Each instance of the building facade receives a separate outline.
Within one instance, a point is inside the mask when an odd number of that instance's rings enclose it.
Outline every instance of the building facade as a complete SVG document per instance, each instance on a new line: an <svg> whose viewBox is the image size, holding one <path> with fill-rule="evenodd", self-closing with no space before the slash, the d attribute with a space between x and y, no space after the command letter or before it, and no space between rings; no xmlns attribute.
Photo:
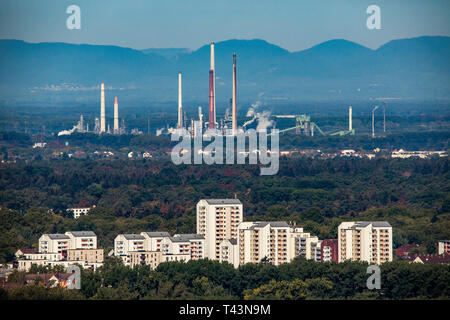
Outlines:
<svg viewBox="0 0 450 320"><path fill-rule="evenodd" d="M197 234L203 235L205 239L205 257L210 259L220 261L220 244L227 239L237 239L238 226L243 220L243 206L240 200L236 199L202 199L197 204Z"/></svg>
<svg viewBox="0 0 450 320"><path fill-rule="evenodd" d="M220 245L220 257L219 261L222 262L227 262L231 264L236 268L239 266L239 248L237 243L237 239L225 239Z"/></svg>
<svg viewBox="0 0 450 320"><path fill-rule="evenodd" d="M238 236L237 243L239 250L239 264L252 263L259 263L265 261L277 265L289 262L292 258L289 253L291 252L290 247L290 237L291 227L285 222L242 222L238 228Z"/></svg>
<svg viewBox="0 0 450 320"><path fill-rule="evenodd" d="M388 261L392 261L393 257L392 227L387 221L360 221L358 222L342 222L338 228L338 234L339 262L342 262L346 260L359 261L365 261L371 264L380 264Z"/></svg>

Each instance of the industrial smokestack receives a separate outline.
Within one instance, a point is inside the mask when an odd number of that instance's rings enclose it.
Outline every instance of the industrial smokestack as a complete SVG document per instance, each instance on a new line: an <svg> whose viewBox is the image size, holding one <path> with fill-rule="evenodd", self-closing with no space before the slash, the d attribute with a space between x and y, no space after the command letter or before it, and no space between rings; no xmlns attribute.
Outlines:
<svg viewBox="0 0 450 320"><path fill-rule="evenodd" d="M119 114L118 103L118 99L116 95L114 105L114 133L117 134L119 133L119 117L118 112Z"/></svg>
<svg viewBox="0 0 450 320"><path fill-rule="evenodd" d="M183 122L182 103L182 76L181 72L179 72L178 77L178 128L182 128L183 126Z"/></svg>
<svg viewBox="0 0 450 320"><path fill-rule="evenodd" d="M237 92L236 73L236 53L234 53L233 56L233 78L232 107L232 131L233 135L236 135L237 131L237 104L236 100Z"/></svg>
<svg viewBox="0 0 450 320"><path fill-rule="evenodd" d="M106 130L105 111L105 100L104 87L104 83L101 83L101 120L100 133L104 133Z"/></svg>
<svg viewBox="0 0 450 320"><path fill-rule="evenodd" d="M375 138L374 123L374 113L377 108L378 110L378 106L375 106L372 111L372 138Z"/></svg>
<svg viewBox="0 0 450 320"><path fill-rule="evenodd" d="M352 106L349 106L349 129L347 130L352 131Z"/></svg>
<svg viewBox="0 0 450 320"><path fill-rule="evenodd" d="M215 121L214 116L215 112L214 107L214 87L213 89L214 83L213 79L214 75L214 71L210 69L209 74L209 127L210 129L214 129L215 127Z"/></svg>
<svg viewBox="0 0 450 320"><path fill-rule="evenodd" d="M210 70L212 70L212 79L213 83L212 83L213 103L213 112L214 126L215 128L216 118L216 108L215 89L215 59L214 42L211 42L211 51Z"/></svg>
<svg viewBox="0 0 450 320"><path fill-rule="evenodd" d="M199 120L202 126L203 119L202 108L200 105L198 108Z"/></svg>

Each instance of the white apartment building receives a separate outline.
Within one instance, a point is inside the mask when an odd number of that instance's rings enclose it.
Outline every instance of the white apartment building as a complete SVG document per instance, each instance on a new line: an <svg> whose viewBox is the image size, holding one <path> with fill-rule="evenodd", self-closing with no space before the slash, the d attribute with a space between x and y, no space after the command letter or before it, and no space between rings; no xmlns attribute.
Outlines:
<svg viewBox="0 0 450 320"><path fill-rule="evenodd" d="M303 231L303 228L295 228L291 231L290 238L290 255L292 258L296 256L302 256L306 259L311 260L320 261L322 260L321 253L321 248L322 242L317 236L313 236L309 233Z"/></svg>
<svg viewBox="0 0 450 320"><path fill-rule="evenodd" d="M70 237L65 234L43 234L39 240L39 253L59 253L65 256L67 251L70 247Z"/></svg>
<svg viewBox="0 0 450 320"><path fill-rule="evenodd" d="M198 260L204 258L204 253L205 241L204 236L197 234L177 234L172 237L164 237L161 243L161 251L166 255L178 255L176 254L185 255L189 255L191 260Z"/></svg>
<svg viewBox="0 0 450 320"><path fill-rule="evenodd" d="M220 257L219 261L222 262L227 262L231 264L236 268L239 266L239 248L237 243L237 239L227 239L223 241L222 241L220 245Z"/></svg>
<svg viewBox="0 0 450 320"><path fill-rule="evenodd" d="M50 253L30 252L31 253L26 252L22 253L19 249L16 253L16 258L26 260L40 260L55 261L59 261L63 259L63 257L61 253Z"/></svg>
<svg viewBox="0 0 450 320"><path fill-rule="evenodd" d="M71 231L64 233L70 238L69 245L69 249L97 249L97 237L95 233L91 231Z"/></svg>
<svg viewBox="0 0 450 320"><path fill-rule="evenodd" d="M81 215L87 215L91 207L83 207L81 208L69 208L65 211L73 213L72 214L74 219L78 219ZM94 205L93 207L95 207Z"/></svg>
<svg viewBox="0 0 450 320"><path fill-rule="evenodd" d="M126 265L130 263L130 258L128 253L138 251L146 251L145 244L145 237L140 234L119 234L114 241L114 256L121 257L123 261Z"/></svg>
<svg viewBox="0 0 450 320"><path fill-rule="evenodd" d="M291 243L290 238L291 227L285 222L242 222L238 228L238 237L237 241L239 250L239 264L252 263L258 263L265 259L269 262L275 265L290 262L293 257L289 254L291 251L290 247Z"/></svg>
<svg viewBox="0 0 450 320"><path fill-rule="evenodd" d="M197 204L197 234L203 235L205 239L205 257L214 260L220 260L220 244L227 239L236 239L238 236L237 232L238 226L243 220L243 206L240 200L236 199L202 199Z"/></svg>
<svg viewBox="0 0 450 320"><path fill-rule="evenodd" d="M161 242L162 242L164 238L170 237L170 234L167 232L141 232L141 235L144 236L146 245L145 247L147 251L162 251L161 246Z"/></svg>
<svg viewBox="0 0 450 320"><path fill-rule="evenodd" d="M40 237L39 242L39 253L60 253L65 257L68 249L97 249L97 237L94 232L90 231L70 231L63 234L44 234Z"/></svg>
<svg viewBox="0 0 450 320"><path fill-rule="evenodd" d="M338 246L339 250L338 254L339 260L337 261L342 262L349 259L353 261L365 261L371 264L380 264L388 261L392 261L393 257L392 227L387 221L359 221L357 222L342 222L338 228Z"/></svg>
<svg viewBox="0 0 450 320"><path fill-rule="evenodd" d="M142 262L152 258L154 252L161 252L161 256L158 261L182 261L204 259L204 254L205 240L203 236L198 234L177 234L172 237L166 232L143 232L140 234L122 234L117 236L114 241L114 255L122 258L126 265L132 265L141 264L138 260ZM155 264L152 260L151 265Z"/></svg>

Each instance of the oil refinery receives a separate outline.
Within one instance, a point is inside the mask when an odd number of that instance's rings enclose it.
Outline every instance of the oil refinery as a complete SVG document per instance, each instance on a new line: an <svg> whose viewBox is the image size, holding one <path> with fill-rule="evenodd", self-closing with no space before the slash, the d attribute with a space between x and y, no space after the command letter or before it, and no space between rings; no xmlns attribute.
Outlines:
<svg viewBox="0 0 450 320"><path fill-rule="evenodd" d="M208 115L205 122L202 112L202 106L198 106L198 119L192 118L188 120L183 104L182 87L182 72L178 71L178 96L177 119L176 126L156 129L156 135L169 134L176 132L187 132L194 137L199 134L206 135L231 135L235 136L246 131L250 125L256 122L256 131L266 130L270 128L275 129L277 125L277 120L286 119L292 119L295 123L289 127L278 128L280 133L289 133L293 132L297 135L312 136L319 135L337 136L354 135L352 106L348 106L348 129L328 132L324 132L317 123L312 120L310 115L304 114L279 114L273 115L267 110L260 110L261 103L258 101L251 105L246 115L249 119L240 126L238 124L237 85L237 55L233 52L232 59L232 92L230 100L230 106L226 110L223 118L217 119L216 96L216 78L215 43L210 42L210 63L208 83L209 87L208 106ZM58 135L69 135L75 132L85 133L90 132L97 134L110 134L119 135L127 133L124 118L120 127L118 96L114 97L113 118L113 129L106 121L105 85L102 81L100 85L100 118L95 117L93 130L89 131L89 126L81 114L79 122L70 130L59 131ZM374 106L372 110L372 137L375 138L375 112L380 106ZM386 133L386 103L383 102L383 133ZM138 128L130 130L130 134L143 134Z"/></svg>

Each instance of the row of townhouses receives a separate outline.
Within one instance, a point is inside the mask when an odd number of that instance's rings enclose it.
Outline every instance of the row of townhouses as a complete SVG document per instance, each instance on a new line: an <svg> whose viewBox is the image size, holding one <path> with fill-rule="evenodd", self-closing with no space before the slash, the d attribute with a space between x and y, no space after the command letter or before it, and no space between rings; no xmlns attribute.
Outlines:
<svg viewBox="0 0 450 320"><path fill-rule="evenodd" d="M236 267L248 263L258 263L263 261L277 265L290 262L297 256L302 256L307 259L324 262L330 261L341 262L346 260L365 261L371 264L379 264L393 260L392 226L386 221L342 222L338 228L338 239L321 239L306 232L301 227L278 221L265 221L243 222L243 203L237 199L202 199L197 204L197 234L176 234L172 236L167 232L142 232L138 234L119 234L114 241L114 250L110 253L122 259L124 264L132 267L136 265L149 265L155 269L161 262L199 260L205 258L221 262L227 262ZM97 236L91 231L71 231L64 234L44 234L39 240L39 252L17 252L19 270L29 270L32 264L53 266L77 263L86 268L94 269L103 264L103 249L97 249Z"/></svg>

